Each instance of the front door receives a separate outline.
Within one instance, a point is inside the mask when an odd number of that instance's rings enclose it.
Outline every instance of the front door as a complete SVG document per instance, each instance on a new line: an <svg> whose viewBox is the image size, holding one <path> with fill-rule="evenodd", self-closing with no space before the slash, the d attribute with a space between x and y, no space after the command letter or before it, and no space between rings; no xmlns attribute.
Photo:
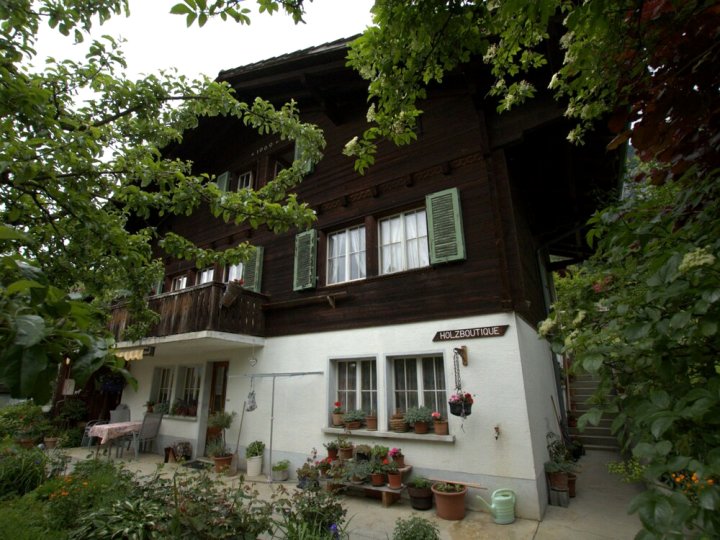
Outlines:
<svg viewBox="0 0 720 540"><path fill-rule="evenodd" d="M227 387L227 376L229 365L229 361L223 361L212 363L212 375L210 396L209 405L209 414L211 415L215 412L225 410L226 395ZM208 429L206 436L206 441L210 441L219 437L221 433Z"/></svg>

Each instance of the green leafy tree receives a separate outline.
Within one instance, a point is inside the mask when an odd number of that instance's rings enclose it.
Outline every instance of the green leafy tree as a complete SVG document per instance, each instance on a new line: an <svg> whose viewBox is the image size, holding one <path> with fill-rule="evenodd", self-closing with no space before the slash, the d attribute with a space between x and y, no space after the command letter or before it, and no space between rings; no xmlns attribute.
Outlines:
<svg viewBox="0 0 720 540"><path fill-rule="evenodd" d="M114 300L126 298L138 323L134 337L139 337L154 315L146 309L146 294L162 274L162 264L152 256L155 243L171 256L195 261L201 267L215 262L236 263L249 257L254 248L246 242L221 252L201 249L177 234L160 235L152 225L154 216L190 214L202 205L225 222L265 226L276 233L294 227L306 228L315 218L314 213L291 192L319 159L325 142L317 127L301 123L294 102L277 108L259 98L250 104L237 101L228 85L204 79L193 81L170 72L130 80L122 74L126 63L118 44L109 36L89 43L83 62L49 58L42 70L30 69L39 27L46 24L81 43L94 23L128 11L127 0L57 1L12 0L0 3L0 131L0 220L10 228L3 233L2 286L6 299L0 347L3 351L0 375L15 396L46 398L48 381L57 371L57 363L92 346L99 356L89 364L115 363L107 345L70 346L71 338L64 331L78 332L77 339L84 342L89 335L104 336L102 315ZM200 118L222 115L236 119L260 133L296 141L299 152L294 163L261 189L224 193L213 181L215 177L185 161L169 157L162 150L182 140L183 132L196 126ZM92 316L78 313L77 297L101 310ZM37 277L17 276L17 267L29 273L38 270ZM73 314L65 318L55 300ZM260 2L269 11L275 2Z"/></svg>

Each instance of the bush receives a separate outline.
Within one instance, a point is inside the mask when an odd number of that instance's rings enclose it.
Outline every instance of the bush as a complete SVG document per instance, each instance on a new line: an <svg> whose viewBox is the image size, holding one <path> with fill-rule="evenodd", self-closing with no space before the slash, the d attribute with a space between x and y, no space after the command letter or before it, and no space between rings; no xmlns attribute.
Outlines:
<svg viewBox="0 0 720 540"><path fill-rule="evenodd" d="M131 474L117 467L111 462L96 460L86 460L76 464L72 474L50 480L37 489L36 494L37 499L47 502L47 514L57 528L67 529L73 526L81 515L95 508L110 506L114 501L127 499L136 489Z"/></svg>
<svg viewBox="0 0 720 540"><path fill-rule="evenodd" d="M332 539L341 537L345 519L346 510L342 506L336 494L323 490L297 490L289 501L279 501L286 506L279 514L282 516L281 521L277 524L285 538Z"/></svg>
<svg viewBox="0 0 720 540"><path fill-rule="evenodd" d="M38 430L39 426L45 425L47 421L41 407L30 401L20 403L14 404L0 409L0 439L10 436L12 437L21 432L27 432L35 435L39 435Z"/></svg>
<svg viewBox="0 0 720 540"><path fill-rule="evenodd" d="M440 539L438 527L430 521L420 516L412 516L405 519L398 519L393 533L393 540L436 540Z"/></svg>
<svg viewBox="0 0 720 540"><path fill-rule="evenodd" d="M47 459L44 453L37 448L25 449L16 447L7 440L0 447L0 499L9 496L22 495L34 490L46 480L47 476L46 469Z"/></svg>
<svg viewBox="0 0 720 540"><path fill-rule="evenodd" d="M262 441L254 441L248 445L246 449L246 458L254 457L263 456L265 445Z"/></svg>
<svg viewBox="0 0 720 540"><path fill-rule="evenodd" d="M53 529L52 524L47 517L44 505L30 494L23 497L4 501L0 506L0 538L16 540L64 540L67 536L64 532Z"/></svg>

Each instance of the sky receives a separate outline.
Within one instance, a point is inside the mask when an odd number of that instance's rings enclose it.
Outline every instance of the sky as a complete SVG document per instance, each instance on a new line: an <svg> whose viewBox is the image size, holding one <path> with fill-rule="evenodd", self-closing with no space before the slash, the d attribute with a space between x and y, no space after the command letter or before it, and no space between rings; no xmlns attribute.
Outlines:
<svg viewBox="0 0 720 540"><path fill-rule="evenodd" d="M210 20L203 28L186 26L184 16L170 14L170 8L180 0L130 0L131 17L116 16L101 26L94 27L93 37L107 34L128 40L122 47L128 64L127 75L132 77L174 67L181 73L191 77L203 74L215 79L219 72L360 33L371 24L370 10L373 0L316 0L306 3L306 24L295 25L290 16L278 11L271 16L256 13L256 1L247 0L247 7L253 9L250 26L237 24L233 21ZM37 48L39 59L51 54L57 59L64 58L81 59L83 48L73 45L73 39L61 36L56 32L45 29L40 33Z"/></svg>

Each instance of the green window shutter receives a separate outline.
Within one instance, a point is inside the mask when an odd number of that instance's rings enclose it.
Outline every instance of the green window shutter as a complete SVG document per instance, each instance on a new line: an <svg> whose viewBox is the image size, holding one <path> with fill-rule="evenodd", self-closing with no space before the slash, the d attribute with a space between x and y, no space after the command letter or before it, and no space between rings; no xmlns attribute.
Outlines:
<svg viewBox="0 0 720 540"><path fill-rule="evenodd" d="M230 172L226 171L216 177L216 183L219 189L224 192L228 191L230 176Z"/></svg>
<svg viewBox="0 0 720 540"><path fill-rule="evenodd" d="M254 254L245 264L243 268L243 287L247 290L259 293L261 292L262 271L264 248L261 246L256 246Z"/></svg>
<svg viewBox="0 0 720 540"><path fill-rule="evenodd" d="M311 163L305 161L300 164L300 172L304 174L309 174L314 172L314 167L309 164ZM294 151L294 161L298 161L301 157L303 149L301 143L296 141Z"/></svg>
<svg viewBox="0 0 720 540"><path fill-rule="evenodd" d="M314 288L316 285L316 263L317 241L317 232L314 228L298 234L295 239L295 250L294 279L293 290L296 291Z"/></svg>
<svg viewBox="0 0 720 540"><path fill-rule="evenodd" d="M463 232L463 226L459 194L456 187L431 194L426 196L426 203L431 264L443 263L456 260L464 260L466 257Z"/></svg>

